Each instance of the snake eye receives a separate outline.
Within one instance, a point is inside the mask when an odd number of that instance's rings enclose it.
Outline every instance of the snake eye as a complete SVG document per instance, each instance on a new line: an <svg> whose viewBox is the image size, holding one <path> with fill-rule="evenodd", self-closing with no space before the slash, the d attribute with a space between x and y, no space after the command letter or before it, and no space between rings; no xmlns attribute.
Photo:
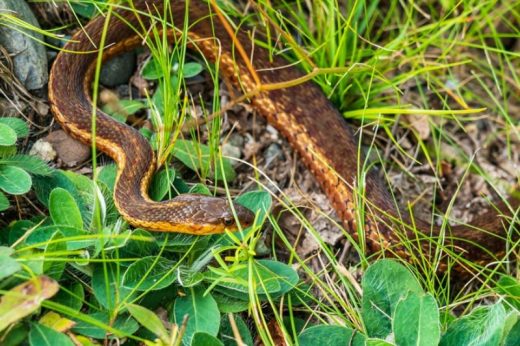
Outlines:
<svg viewBox="0 0 520 346"><path fill-rule="evenodd" d="M234 223L234 218L232 217L227 217L223 219L223 222L226 227L232 226Z"/></svg>

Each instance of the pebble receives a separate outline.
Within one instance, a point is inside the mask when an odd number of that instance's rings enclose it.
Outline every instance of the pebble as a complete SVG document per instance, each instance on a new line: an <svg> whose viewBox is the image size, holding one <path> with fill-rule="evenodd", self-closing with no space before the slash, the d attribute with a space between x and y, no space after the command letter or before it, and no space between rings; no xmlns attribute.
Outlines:
<svg viewBox="0 0 520 346"><path fill-rule="evenodd" d="M62 130L57 130L52 132L43 139L49 143L56 152L57 156L65 166L71 167L83 162L91 157L91 148L76 140L71 137Z"/></svg>
<svg viewBox="0 0 520 346"><path fill-rule="evenodd" d="M230 160L233 167L237 166L241 163L238 159L242 158L242 149L244 145L245 139L240 135L236 133L230 135L226 143L222 144L222 152L224 156L227 156L233 158Z"/></svg>
<svg viewBox="0 0 520 346"><path fill-rule="evenodd" d="M29 152L30 155L36 156L43 160L48 162L52 161L56 158L57 154L56 152L50 143L43 139L39 139L34 143Z"/></svg>
<svg viewBox="0 0 520 346"><path fill-rule="evenodd" d="M35 90L43 88L47 84L48 78L48 61L45 47L39 42L43 42L43 36L36 32L21 28L14 28L4 25L0 25L0 44L9 52L12 57L14 68L14 74L24 85L29 90ZM36 27L40 28L36 18L25 1L17 0L0 0L0 8L3 13L9 13L26 22ZM18 30L23 31L35 38L28 36Z"/></svg>
<svg viewBox="0 0 520 346"><path fill-rule="evenodd" d="M264 153L264 157L267 165L269 165L273 160L277 159L281 154L283 157L283 152L281 146L277 143L271 143L267 148Z"/></svg>
<svg viewBox="0 0 520 346"><path fill-rule="evenodd" d="M135 72L137 60L135 51L131 51L116 56L109 60L104 63L100 75L100 83L108 87L115 87L119 85L128 83L129 80L133 73Z"/></svg>
<svg viewBox="0 0 520 346"><path fill-rule="evenodd" d="M222 147L222 152L224 156L231 158L230 161L232 166L236 166L240 164L240 161L237 159L240 159L242 154L241 149L229 143L225 143Z"/></svg>
<svg viewBox="0 0 520 346"><path fill-rule="evenodd" d="M241 135L237 133L234 133L230 135L228 139L228 143L236 147L241 148L244 146L245 142L245 138Z"/></svg>

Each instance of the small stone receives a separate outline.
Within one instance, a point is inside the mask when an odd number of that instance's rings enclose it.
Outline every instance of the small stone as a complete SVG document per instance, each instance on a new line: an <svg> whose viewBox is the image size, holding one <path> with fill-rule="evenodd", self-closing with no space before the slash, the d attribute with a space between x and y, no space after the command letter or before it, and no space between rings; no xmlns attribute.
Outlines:
<svg viewBox="0 0 520 346"><path fill-rule="evenodd" d="M242 152L240 148L228 142L223 144L222 148L222 152L224 156L232 158L231 159L231 165L233 166L237 166L241 162L237 159L240 159L242 155Z"/></svg>
<svg viewBox="0 0 520 346"><path fill-rule="evenodd" d="M231 134L228 140L228 143L236 147L241 148L244 146L245 142L245 140L243 136L237 133L232 133L234 134Z"/></svg>
<svg viewBox="0 0 520 346"><path fill-rule="evenodd" d="M267 124L266 129L265 127L266 132L270 134L273 141L279 138L280 136L279 132L276 128L269 124Z"/></svg>
<svg viewBox="0 0 520 346"><path fill-rule="evenodd" d="M4 25L0 25L0 45L4 46L12 57L14 68L14 74L24 85L29 90L34 90L43 88L47 84L48 78L48 61L45 47L39 42L43 42L43 36L37 32L19 27L11 27ZM34 15L25 1L17 0L0 0L0 12L11 14L35 27L40 28L40 27Z"/></svg>
<svg viewBox="0 0 520 346"><path fill-rule="evenodd" d="M277 143L273 143L268 146L269 147L265 150L264 157L266 161L266 164L268 164L273 160L280 157L281 156L283 156L283 154L281 146Z"/></svg>
<svg viewBox="0 0 520 346"><path fill-rule="evenodd" d="M114 87L123 84L127 83L134 72L136 67L136 55L135 51L131 51L116 56L104 63L100 75L100 82L104 85L110 87Z"/></svg>
<svg viewBox="0 0 520 346"><path fill-rule="evenodd" d="M39 139L34 143L29 152L29 154L38 157L43 160L48 162L52 161L56 158L57 154L53 147L52 146L49 142L43 139Z"/></svg>
<svg viewBox="0 0 520 346"><path fill-rule="evenodd" d="M87 160L91 155L91 148L74 139L67 134L62 130L57 130L52 132L45 137L45 141L51 144L57 154L58 158L62 161L64 165L71 167L76 165Z"/></svg>

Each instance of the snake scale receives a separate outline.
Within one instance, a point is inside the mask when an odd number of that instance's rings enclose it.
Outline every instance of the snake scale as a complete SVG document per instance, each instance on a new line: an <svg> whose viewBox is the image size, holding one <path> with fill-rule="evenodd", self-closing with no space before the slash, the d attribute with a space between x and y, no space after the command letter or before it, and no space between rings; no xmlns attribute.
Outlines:
<svg viewBox="0 0 520 346"><path fill-rule="evenodd" d="M498 258L505 253L505 239L517 232L511 222L520 203L518 199L511 198L507 203L499 202L490 211L480 214L472 225L460 225L443 229L410 217L408 213L397 208L383 181L371 171L364 179L364 198L358 196L354 188L358 183L358 145L353 131L319 88L313 82L306 82L292 87L260 92L250 99L253 107L283 134L318 181L346 228L355 239L364 241L367 252L382 251L412 261L414 247L419 248L426 254L435 254L435 240L446 234L445 242L456 252L462 252L465 258L481 263ZM155 202L148 197L147 190L156 165L153 151L147 141L134 129L114 120L98 109L96 120L96 147L116 160L118 171L114 194L114 200L119 211L130 224L156 231L179 232L203 235L237 229L234 214L242 225L251 224L253 217L252 213L239 205L229 203L227 199L190 194L179 196L167 201ZM257 90L258 85L248 68L248 63L256 70L262 84L280 83L304 77L304 73L281 58L270 55L265 49L253 45L250 38L241 31L234 34L250 58L249 62L239 58L230 35L210 5L202 1L171 1L169 11L174 27L181 28L188 23L189 44L197 47L209 61L218 62L221 73L239 89L247 93ZM91 21L68 42L53 64L49 85L49 98L55 118L69 134L85 143L91 143L92 111L91 84L106 18L99 16ZM143 39L132 27L148 32L159 23L145 13L163 14L164 0L141 0L130 2L132 9L122 6L112 13L105 39L104 60L142 45ZM365 208L364 219L356 219L356 210L360 205ZM409 238L412 249L402 245L404 237ZM170 38L180 35L180 30L169 30ZM411 224L421 232L412 231ZM441 262L439 271L447 266ZM396 218L405 222L395 222Z"/></svg>

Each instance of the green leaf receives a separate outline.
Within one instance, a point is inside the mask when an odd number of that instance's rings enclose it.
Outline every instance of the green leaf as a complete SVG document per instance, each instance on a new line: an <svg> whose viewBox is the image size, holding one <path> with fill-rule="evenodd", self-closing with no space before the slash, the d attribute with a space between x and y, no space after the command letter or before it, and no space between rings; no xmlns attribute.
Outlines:
<svg viewBox="0 0 520 346"><path fill-rule="evenodd" d="M57 188L51 191L49 198L49 211L54 224L68 226L78 229L83 229L83 222L80 210L76 202L70 193L66 190L62 188Z"/></svg>
<svg viewBox="0 0 520 346"><path fill-rule="evenodd" d="M168 342L169 336L168 332L164 326L161 320L155 313L148 309L138 305L132 304L127 304L126 306L131 315L142 325L166 343Z"/></svg>
<svg viewBox="0 0 520 346"><path fill-rule="evenodd" d="M513 305L516 309L520 311L520 282L511 276L503 275L497 283L497 291L506 296L506 301Z"/></svg>
<svg viewBox="0 0 520 346"><path fill-rule="evenodd" d="M365 342L364 346L394 346L394 344L389 342L388 341L376 338L367 338Z"/></svg>
<svg viewBox="0 0 520 346"><path fill-rule="evenodd" d="M221 326L219 334L220 338L223 342L225 346L234 346L238 344L230 322L228 314L223 314L222 319ZM242 341L246 345L254 345L252 336L249 329L247 325L242 318L238 315L234 315L233 318L235 322L237 329Z"/></svg>
<svg viewBox="0 0 520 346"><path fill-rule="evenodd" d="M9 247L4 246L0 246L0 256L6 256L8 257L14 254L14 249Z"/></svg>
<svg viewBox="0 0 520 346"><path fill-rule="evenodd" d="M235 313L242 312L247 310L249 306L249 302L246 300L237 299L224 294L221 294L215 291L214 290L213 296L218 306L220 312L225 313Z"/></svg>
<svg viewBox="0 0 520 346"><path fill-rule="evenodd" d="M60 187L68 191L74 198L74 199L78 204L82 213L87 209L83 206L81 197L75 185L68 176L64 171L58 170L54 170L51 175L46 177L38 176L34 176L34 189L36 193L38 199L44 206L49 207L49 196L53 189Z"/></svg>
<svg viewBox="0 0 520 346"><path fill-rule="evenodd" d="M188 320L183 339L185 343L189 344L193 336L196 332L204 332L216 337L218 332L220 323L220 313L216 303L211 294L203 295L203 290L199 289L190 289L186 296L177 298L175 301L173 313L174 313L174 321L180 326L183 322L185 316L188 316Z"/></svg>
<svg viewBox="0 0 520 346"><path fill-rule="evenodd" d="M107 332L105 326L110 326L116 330L117 330L116 336L133 335L139 328L139 324L130 316L120 315L113 321L108 311L104 311L100 312L96 312L88 315L83 315L83 317L88 317L89 320L95 321L96 325L79 319L76 324L72 329L73 332L97 339L104 339L108 335L109 340L114 337L111 332Z"/></svg>
<svg viewBox="0 0 520 346"><path fill-rule="evenodd" d="M118 101L121 108L122 111L127 115L132 115L146 108L146 105L142 102L138 100L124 99Z"/></svg>
<svg viewBox="0 0 520 346"><path fill-rule="evenodd" d="M184 63L182 71L183 71L183 74L182 74L184 78L191 78L196 76L201 73L203 69L202 65L196 62L187 62L185 63Z"/></svg>
<svg viewBox="0 0 520 346"><path fill-rule="evenodd" d="M12 145L10 146L0 146L0 158L4 158L16 155L17 149L16 145Z"/></svg>
<svg viewBox="0 0 520 346"><path fill-rule="evenodd" d="M211 193L209 189L206 185L199 183L198 183L193 186L190 189L189 193L194 194L200 194L204 195L211 196Z"/></svg>
<svg viewBox="0 0 520 346"><path fill-rule="evenodd" d="M164 92L165 87L164 82L160 81L152 98L153 103L156 107L160 114L164 114L165 104ZM170 78L170 92L173 94L170 94L170 101L174 102L177 100L172 97L177 97L177 95L173 93L179 89L179 79L177 75L172 75Z"/></svg>
<svg viewBox="0 0 520 346"><path fill-rule="evenodd" d="M0 125L6 125L8 126L15 131L17 137L19 138L23 138L28 136L29 134L29 128L27 124L24 120L18 118L12 117L2 117L4 118L0 118Z"/></svg>
<svg viewBox="0 0 520 346"><path fill-rule="evenodd" d="M104 3L108 0L97 0L95 4L93 2L77 1L71 2L71 6L74 12L79 16L89 19L93 17L102 11L104 7Z"/></svg>
<svg viewBox="0 0 520 346"><path fill-rule="evenodd" d="M8 277L22 269L21 265L14 259L7 254L0 254L0 281L5 278Z"/></svg>
<svg viewBox="0 0 520 346"><path fill-rule="evenodd" d="M25 233L29 230L35 226L35 225L32 221L21 219L23 220L14 221L9 225L7 229L8 233L8 245L10 246L19 241L21 237L25 236ZM22 243L22 244L26 244L27 240Z"/></svg>
<svg viewBox="0 0 520 346"><path fill-rule="evenodd" d="M222 180L231 181L235 179L236 173L230 163L227 159L223 159L223 172L220 168L220 162L214 163L211 156L211 152L209 147L194 141L178 139L175 143L175 146L172 154L185 165L194 171L201 172L201 176L208 176L217 180Z"/></svg>
<svg viewBox="0 0 520 346"><path fill-rule="evenodd" d="M236 200L237 203L249 209L259 213L258 220L264 220L269 213L272 207L272 197L268 192L264 191L249 191L239 196Z"/></svg>
<svg viewBox="0 0 520 346"><path fill-rule="evenodd" d="M441 346L462 345L469 345L492 346L500 344L504 329L504 322L506 319L506 312L501 302L491 306L479 307L475 309L468 315L461 317L450 324L446 332L442 337L440 344Z"/></svg>
<svg viewBox="0 0 520 346"><path fill-rule="evenodd" d="M163 72L160 65L156 60L156 59L152 57L147 61L142 70L142 77L149 80L155 80L160 78L163 77Z"/></svg>
<svg viewBox="0 0 520 346"><path fill-rule="evenodd" d="M111 263L100 263L93 266L92 285L93 293L99 303L108 310L112 310L119 303L126 300L130 300L129 296L131 293L131 289L123 286L122 283L120 269L117 264Z"/></svg>
<svg viewBox="0 0 520 346"><path fill-rule="evenodd" d="M202 237L194 235L179 233L155 233L156 244L159 246L165 246L169 252L184 253L190 249L193 251L200 250L205 250L208 246L209 241L211 237Z"/></svg>
<svg viewBox="0 0 520 346"><path fill-rule="evenodd" d="M318 325L305 329L298 337L298 342L300 346L318 346L316 345L324 346L347 345L350 343L354 334L354 330L342 326L326 325Z"/></svg>
<svg viewBox="0 0 520 346"><path fill-rule="evenodd" d="M362 304L362 316L367 330L368 336L384 338L391 333L391 318L394 314L395 309L400 300L406 297L410 292L419 294L423 292L421 287L414 276L405 267L393 260L388 260L384 259L376 262L368 268L362 280L363 295Z"/></svg>
<svg viewBox="0 0 520 346"><path fill-rule="evenodd" d="M129 115L135 114L137 112L147 107L140 101L136 100L124 99L112 103L105 104L102 108L103 111L117 120L122 123L125 123Z"/></svg>
<svg viewBox="0 0 520 346"><path fill-rule="evenodd" d="M0 146L10 146L15 144L17 139L17 135L15 131L10 127L4 124L0 123Z"/></svg>
<svg viewBox="0 0 520 346"><path fill-rule="evenodd" d="M393 322L393 330L396 343L401 346L414 345L422 345L426 346L438 344L440 339L440 331L439 312L437 304L433 296L420 294L411 292L407 297L399 302L396 307Z"/></svg>
<svg viewBox="0 0 520 346"><path fill-rule="evenodd" d="M67 242L62 238L64 238L61 232L55 232L53 236L50 240L45 246L44 255L45 260L43 262L43 273L56 280L60 279L62 275L66 265L66 261L59 261L53 260L53 257L55 257L54 253L62 253L66 251L67 247Z"/></svg>
<svg viewBox="0 0 520 346"><path fill-rule="evenodd" d="M179 193L180 194L184 193L188 193L190 189L188 185L182 178L177 175L173 183L175 191Z"/></svg>
<svg viewBox="0 0 520 346"><path fill-rule="evenodd" d="M517 322L516 322L507 334L504 342L504 346L518 346L518 340L520 340L520 318L518 318Z"/></svg>
<svg viewBox="0 0 520 346"><path fill-rule="evenodd" d="M98 180L103 182L113 193L114 190L115 182L117 174L117 166L114 164L110 164L102 167L100 171L98 176Z"/></svg>
<svg viewBox="0 0 520 346"><path fill-rule="evenodd" d="M9 201L6 195L1 191L0 192L0 212L6 210L10 205Z"/></svg>
<svg viewBox="0 0 520 346"><path fill-rule="evenodd" d="M362 333L356 331L352 339L351 345L354 346L366 346L369 344L368 340L375 340L367 338L364 334L360 334Z"/></svg>
<svg viewBox="0 0 520 346"><path fill-rule="evenodd" d="M520 325L519 326L520 318L520 311L514 310L510 310L512 311L508 311L506 317L502 323L503 325L503 330L501 340L501 345L505 345L513 340L520 340L519 338L512 339L513 336L520 334L520 329L519 331Z"/></svg>
<svg viewBox="0 0 520 346"><path fill-rule="evenodd" d="M16 195L20 195L29 192L32 182L30 175L22 169L17 167L0 165L0 189L10 194Z"/></svg>
<svg viewBox="0 0 520 346"><path fill-rule="evenodd" d="M44 177L38 176L34 176L33 180L34 182L34 190L39 201L49 209L49 204L50 194L55 188L60 187L68 191L73 197L78 206L84 221L88 221L89 209L86 207L82 197L75 184L68 176L82 176L78 174L70 172L66 173L60 170L54 170L51 175ZM88 180L85 176L84 178Z"/></svg>
<svg viewBox="0 0 520 346"><path fill-rule="evenodd" d="M82 307L84 303L85 295L84 289L81 283L77 282L73 282L66 285L62 285L60 290L53 300L77 312L79 312Z"/></svg>
<svg viewBox="0 0 520 346"><path fill-rule="evenodd" d="M217 287L220 287L219 292L238 299L247 300L249 295L249 285L253 284L260 299L267 300L267 296L274 297L280 296L290 291L297 283L299 279L298 274L289 266L281 262L269 260L255 260L252 265L253 275L249 275L249 266L243 265L235 269L229 273L208 273L207 278L218 280ZM249 282L251 277L254 281L254 283Z"/></svg>
<svg viewBox="0 0 520 346"><path fill-rule="evenodd" d="M49 241L58 230L65 238L78 237L87 237L90 233L82 229L78 229L73 227L60 225L50 225L48 226L41 226L37 228L30 234L25 243L27 245L32 245L39 244L38 248L43 249L45 246L43 244ZM71 251L86 248L97 243L97 239L76 239L74 240L67 240L67 250ZM33 226L24 226L23 229L27 229Z"/></svg>
<svg viewBox="0 0 520 346"><path fill-rule="evenodd" d="M31 314L40 308L43 301L54 296L59 289L58 283L52 279L45 276L38 276L15 287L4 293L0 301L0 331L4 330L5 328Z"/></svg>
<svg viewBox="0 0 520 346"><path fill-rule="evenodd" d="M38 323L32 323L29 334L29 344L32 346L57 346L55 345L64 346L74 346L74 344L70 338L66 335L59 332L53 329Z"/></svg>
<svg viewBox="0 0 520 346"><path fill-rule="evenodd" d="M193 337L191 341L191 346L222 346L224 345L220 340L213 336L207 333L203 332L196 332L193 336Z"/></svg>
<svg viewBox="0 0 520 346"><path fill-rule="evenodd" d="M149 191L150 198L155 201L160 201L164 199L171 190L172 184L175 179L176 174L174 170L169 168L167 169L163 169L153 176ZM176 195L172 194L172 197Z"/></svg>
<svg viewBox="0 0 520 346"><path fill-rule="evenodd" d="M160 63L154 57L148 60L143 68L142 73L143 78L150 80L156 80L164 77L164 72L162 68ZM202 65L196 62L187 62L183 64L182 75L183 78L191 78L201 73L203 69ZM172 76L178 78L177 74L178 64L172 59L171 63L172 69L171 68Z"/></svg>
<svg viewBox="0 0 520 346"><path fill-rule="evenodd" d="M199 271L194 270L190 268L186 268L185 266L180 266L177 271L177 278L178 282L181 286L186 288L195 286L204 280L204 274Z"/></svg>
<svg viewBox="0 0 520 346"><path fill-rule="evenodd" d="M123 284L125 287L134 289L138 291L157 290L170 286L176 279L177 272L174 268L176 267L176 262L170 260L162 257L150 256L138 260L129 266L123 276Z"/></svg>
<svg viewBox="0 0 520 346"><path fill-rule="evenodd" d="M1 280L12 275L22 269L21 265L14 259L8 256L0 255L0 280Z"/></svg>
<svg viewBox="0 0 520 346"><path fill-rule="evenodd" d="M157 253L159 252L159 247L155 241L155 239L151 232L141 229L135 229L132 234L132 236L129 240L126 246L120 251L125 255L121 257L144 257L150 254Z"/></svg>
<svg viewBox="0 0 520 346"><path fill-rule="evenodd" d="M14 326L7 331L2 336L2 346L14 346L23 345L27 341L29 332L28 328L25 324L19 323Z"/></svg>
<svg viewBox="0 0 520 346"><path fill-rule="evenodd" d="M82 221L85 228L99 230L106 224L110 224L109 221L115 221L119 216L113 201L113 194L103 182L96 183L86 176L69 171L63 173L75 187L73 196L80 209ZM117 238L110 240L114 242L120 241L124 238ZM85 206L82 208L79 206Z"/></svg>
<svg viewBox="0 0 520 346"><path fill-rule="evenodd" d="M50 175L53 171L44 161L39 158L35 156L29 155L22 155L20 154L0 159L0 165L15 166L22 169L31 174L38 175L46 176Z"/></svg>

